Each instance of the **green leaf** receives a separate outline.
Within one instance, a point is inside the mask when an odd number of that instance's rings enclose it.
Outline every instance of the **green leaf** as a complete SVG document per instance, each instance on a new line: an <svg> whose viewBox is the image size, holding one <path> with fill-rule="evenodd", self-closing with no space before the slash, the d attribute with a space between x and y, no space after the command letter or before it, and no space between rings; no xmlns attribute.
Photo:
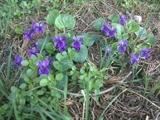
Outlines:
<svg viewBox="0 0 160 120"><path fill-rule="evenodd" d="M28 69L27 71L27 75L30 76L34 73L32 69Z"/></svg>
<svg viewBox="0 0 160 120"><path fill-rule="evenodd" d="M112 14L108 16L108 19L112 21L112 23L117 23L118 22L120 18L118 14Z"/></svg>
<svg viewBox="0 0 160 120"><path fill-rule="evenodd" d="M44 80L43 78L40 82L40 86L47 86L48 82L48 80L44 78Z"/></svg>
<svg viewBox="0 0 160 120"><path fill-rule="evenodd" d="M124 40L128 39L129 37L128 33L123 33L125 34L115 34L115 36L117 39Z"/></svg>
<svg viewBox="0 0 160 120"><path fill-rule="evenodd" d="M21 25L17 25L15 29L15 33L20 34L22 34L23 29Z"/></svg>
<svg viewBox="0 0 160 120"><path fill-rule="evenodd" d="M79 37L83 37L83 39L82 44L88 46L92 46L94 43L95 42L99 40L100 38L101 37L97 34L92 34L82 33L84 34L77 36Z"/></svg>
<svg viewBox="0 0 160 120"><path fill-rule="evenodd" d="M60 79L61 81L63 77L63 73L58 73L56 76L56 80L60 81Z"/></svg>
<svg viewBox="0 0 160 120"><path fill-rule="evenodd" d="M51 10L47 16L46 21L46 23L50 25L55 23L55 20L59 14L59 11L57 10L52 10L52 12Z"/></svg>
<svg viewBox="0 0 160 120"><path fill-rule="evenodd" d="M66 52L65 50L64 52L60 53L59 53L56 55L56 59L59 61L64 58L68 57L67 53Z"/></svg>
<svg viewBox="0 0 160 120"><path fill-rule="evenodd" d="M108 43L107 44L107 40L104 39L100 41L100 45L102 48L106 47Z"/></svg>
<svg viewBox="0 0 160 120"><path fill-rule="evenodd" d="M139 24L133 21L129 21L127 24L128 28L128 33L133 33L139 31L140 27Z"/></svg>
<svg viewBox="0 0 160 120"><path fill-rule="evenodd" d="M61 59L59 62L62 67L62 72L67 71L67 70L72 68L73 64L73 61L69 59L71 58L66 58L68 57Z"/></svg>
<svg viewBox="0 0 160 120"><path fill-rule="evenodd" d="M148 37L146 41L145 42L150 44L154 44L156 41L156 40L153 34L148 34Z"/></svg>
<svg viewBox="0 0 160 120"><path fill-rule="evenodd" d="M62 71L62 66L58 61L54 61L53 64L53 65L55 68L56 69L59 71Z"/></svg>
<svg viewBox="0 0 160 120"><path fill-rule="evenodd" d="M45 48L48 53L54 53L55 49L55 46L54 48L53 43L49 43L47 44L46 44Z"/></svg>
<svg viewBox="0 0 160 120"><path fill-rule="evenodd" d="M22 77L26 83L29 83L30 79L26 74L23 74Z"/></svg>
<svg viewBox="0 0 160 120"><path fill-rule="evenodd" d="M24 105L26 101L25 98L20 98L19 102L20 102L21 105Z"/></svg>
<svg viewBox="0 0 160 120"><path fill-rule="evenodd" d="M135 31L135 33L137 37L138 38L142 38L147 37L147 32L145 28L141 27L140 28L136 33Z"/></svg>
<svg viewBox="0 0 160 120"><path fill-rule="evenodd" d="M72 68L73 64L73 62L70 58L66 52L61 52L63 53L59 53L56 55L56 59L60 62L56 63L58 62L54 62L54 67L58 70L63 72L71 68Z"/></svg>
<svg viewBox="0 0 160 120"><path fill-rule="evenodd" d="M22 66L28 66L29 63L28 60L24 60L21 62Z"/></svg>
<svg viewBox="0 0 160 120"><path fill-rule="evenodd" d="M101 29L102 25L105 20L104 18L99 18L93 21L93 25L94 29L96 29L98 31Z"/></svg>
<svg viewBox="0 0 160 120"><path fill-rule="evenodd" d="M43 95L44 93L44 91L43 90L39 90L38 92L37 90L37 95Z"/></svg>
<svg viewBox="0 0 160 120"><path fill-rule="evenodd" d="M117 48L118 44L119 43L115 42L112 44L112 50L113 54L115 52L117 52Z"/></svg>
<svg viewBox="0 0 160 120"><path fill-rule="evenodd" d="M120 34L124 32L124 26L120 25L122 24L115 23L110 24L117 29L117 32L116 33Z"/></svg>
<svg viewBox="0 0 160 120"><path fill-rule="evenodd" d="M72 60L76 62L84 62L87 57L88 57L88 50L86 46L82 45L81 44L81 49L78 51L74 49L72 49L71 54L70 52Z"/></svg>
<svg viewBox="0 0 160 120"><path fill-rule="evenodd" d="M55 24L57 28L62 29L68 28L69 29L73 29L75 26L75 19L73 18L74 17L68 14L60 14L55 20Z"/></svg>
<svg viewBox="0 0 160 120"><path fill-rule="evenodd" d="M27 86L26 83L22 83L20 86L20 87L23 91L26 87Z"/></svg>
<svg viewBox="0 0 160 120"><path fill-rule="evenodd" d="M40 48L41 49L44 43L44 46L50 42L54 41L53 40L53 38L41 38L43 39L39 39L37 40L38 44L38 48Z"/></svg>

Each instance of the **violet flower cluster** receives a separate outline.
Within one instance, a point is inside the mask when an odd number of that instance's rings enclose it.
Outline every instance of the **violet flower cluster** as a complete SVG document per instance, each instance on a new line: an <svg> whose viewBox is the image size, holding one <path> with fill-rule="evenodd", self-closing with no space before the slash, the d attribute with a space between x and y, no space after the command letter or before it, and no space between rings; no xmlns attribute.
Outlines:
<svg viewBox="0 0 160 120"><path fill-rule="evenodd" d="M32 39L32 35L38 33L45 31L44 30L45 23L43 22L39 23L35 22L32 23L32 28L28 30L25 30L23 31L24 35L24 39L32 40L30 39Z"/></svg>
<svg viewBox="0 0 160 120"><path fill-rule="evenodd" d="M50 60L46 59L42 60L44 61L40 61L40 60L36 62L36 66L38 67L38 75L45 74L47 74L48 76L49 72L49 69L46 67L49 66L50 62Z"/></svg>
<svg viewBox="0 0 160 120"><path fill-rule="evenodd" d="M118 22L119 24L124 25L126 22L127 16L126 16L122 14L121 13L120 18Z"/></svg>
<svg viewBox="0 0 160 120"><path fill-rule="evenodd" d="M152 49L143 47L141 50L141 53L139 54L135 54L131 53L130 56L130 64L137 63L138 63L139 59L139 57L147 59L149 57L149 53L151 50Z"/></svg>
<svg viewBox="0 0 160 120"><path fill-rule="evenodd" d="M109 46L108 48L104 48L103 51L106 52L105 57L105 59L108 59L109 55L110 51L111 53L112 47Z"/></svg>
<svg viewBox="0 0 160 120"><path fill-rule="evenodd" d="M105 32L107 36L111 37L115 36L115 32L118 30L116 28L112 28L109 23L108 25L106 22L103 22L101 29L101 31Z"/></svg>
<svg viewBox="0 0 160 120"><path fill-rule="evenodd" d="M22 60L22 56L21 58L17 53L14 57L14 61L12 63L13 66L17 66L21 67L21 63L23 59Z"/></svg>
<svg viewBox="0 0 160 120"><path fill-rule="evenodd" d="M59 50L61 52L66 50L67 44L68 43L64 42L66 39L66 37L64 36L55 35L53 39L54 39L54 46L58 48L58 52ZM82 42L83 38L78 38L75 36L73 36L72 39L73 41L71 45L72 47L79 51L81 46L81 40Z"/></svg>
<svg viewBox="0 0 160 120"><path fill-rule="evenodd" d="M37 41L34 41L33 46L32 48L27 50L27 52L29 55L30 56L35 55L36 57L38 52L39 52L38 48L38 44Z"/></svg>

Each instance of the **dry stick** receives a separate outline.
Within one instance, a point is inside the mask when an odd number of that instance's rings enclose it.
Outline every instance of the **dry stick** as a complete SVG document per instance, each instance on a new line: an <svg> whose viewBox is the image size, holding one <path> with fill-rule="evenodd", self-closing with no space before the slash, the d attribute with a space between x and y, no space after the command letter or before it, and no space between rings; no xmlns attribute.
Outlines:
<svg viewBox="0 0 160 120"><path fill-rule="evenodd" d="M160 106L157 105L150 100L136 92L132 90L128 89L127 90L129 91L135 94L136 94L149 102L154 106L158 108L159 110L160 108Z"/></svg>
<svg viewBox="0 0 160 120"><path fill-rule="evenodd" d="M124 82L132 73L132 71L130 71L124 78L115 85L105 90L100 92L100 94L89 94L90 96L94 96L101 95L107 93L111 91L118 86ZM77 97L81 97L85 95L81 94L80 94L68 92L67 94L73 96ZM64 92L64 91L54 87L52 88L62 93Z"/></svg>

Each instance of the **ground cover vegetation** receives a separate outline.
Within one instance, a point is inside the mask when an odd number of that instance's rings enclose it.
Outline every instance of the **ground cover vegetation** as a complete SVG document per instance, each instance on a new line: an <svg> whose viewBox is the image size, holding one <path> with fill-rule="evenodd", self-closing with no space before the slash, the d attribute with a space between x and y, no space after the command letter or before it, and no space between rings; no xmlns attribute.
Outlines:
<svg viewBox="0 0 160 120"><path fill-rule="evenodd" d="M4 0L1 4L1 12L0 16L1 20L1 52L0 83L0 119L14 119L18 120L22 119L62 120L83 119L88 120L92 119L99 120L109 120L130 119L137 120L160 119L160 84L159 61L160 57L158 53L159 47L159 43L160 23L158 22L160 13L159 5L159 1L155 1L121 0L111 0L107 1L103 0L87 1L73 0L26 0L22 1L18 0Z"/></svg>

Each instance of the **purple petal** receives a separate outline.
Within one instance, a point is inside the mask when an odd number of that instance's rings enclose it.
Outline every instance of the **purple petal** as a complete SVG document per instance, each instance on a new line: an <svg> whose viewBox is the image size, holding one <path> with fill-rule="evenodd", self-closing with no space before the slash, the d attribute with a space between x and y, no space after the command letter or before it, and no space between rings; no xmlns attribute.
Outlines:
<svg viewBox="0 0 160 120"><path fill-rule="evenodd" d="M59 36L57 35L55 35L54 38L55 41L58 41L59 40Z"/></svg>
<svg viewBox="0 0 160 120"><path fill-rule="evenodd" d="M117 48L118 51L125 52L126 51L126 47L121 45L120 44Z"/></svg>
<svg viewBox="0 0 160 120"><path fill-rule="evenodd" d="M49 73L49 69L48 68L44 68L44 73L48 75Z"/></svg>
<svg viewBox="0 0 160 120"><path fill-rule="evenodd" d="M103 50L105 53L106 49L106 48L104 48Z"/></svg>
<svg viewBox="0 0 160 120"><path fill-rule="evenodd" d="M122 25L126 24L125 23L125 20L123 19L119 19L118 23Z"/></svg>
<svg viewBox="0 0 160 120"><path fill-rule="evenodd" d="M138 63L139 58L139 54L135 54L131 53L130 56L130 64L137 63Z"/></svg>
<svg viewBox="0 0 160 120"><path fill-rule="evenodd" d="M66 50L66 48L64 47L60 47L59 46L58 51L62 52Z"/></svg>
<svg viewBox="0 0 160 120"><path fill-rule="evenodd" d="M39 75L43 74L47 74L48 76L49 72L49 69L47 68L40 68L38 71L38 72Z"/></svg>
<svg viewBox="0 0 160 120"><path fill-rule="evenodd" d="M73 42L72 42L71 46L76 49L79 50L81 45L79 41L75 41Z"/></svg>
<svg viewBox="0 0 160 120"><path fill-rule="evenodd" d="M75 35L71 38L75 41L77 40L77 37Z"/></svg>
<svg viewBox="0 0 160 120"><path fill-rule="evenodd" d="M62 41L63 41L67 38L64 36L60 36L59 40Z"/></svg>
<svg viewBox="0 0 160 120"><path fill-rule="evenodd" d="M127 19L127 16L123 14L121 14L120 17L120 19Z"/></svg>
<svg viewBox="0 0 160 120"><path fill-rule="evenodd" d="M109 55L110 54L106 53L105 58L106 59L108 59Z"/></svg>
<svg viewBox="0 0 160 120"><path fill-rule="evenodd" d="M81 37L76 39L78 39L78 41L82 41L84 39Z"/></svg>
<svg viewBox="0 0 160 120"><path fill-rule="evenodd" d="M43 63L41 61L37 61L36 64L36 66L41 67L42 67Z"/></svg>
<svg viewBox="0 0 160 120"><path fill-rule="evenodd" d="M43 23L42 21L39 26L42 27L46 26L45 25L44 21Z"/></svg>
<svg viewBox="0 0 160 120"><path fill-rule="evenodd" d="M41 64L45 67L47 67L49 64L49 60L48 59L44 59L43 63Z"/></svg>

